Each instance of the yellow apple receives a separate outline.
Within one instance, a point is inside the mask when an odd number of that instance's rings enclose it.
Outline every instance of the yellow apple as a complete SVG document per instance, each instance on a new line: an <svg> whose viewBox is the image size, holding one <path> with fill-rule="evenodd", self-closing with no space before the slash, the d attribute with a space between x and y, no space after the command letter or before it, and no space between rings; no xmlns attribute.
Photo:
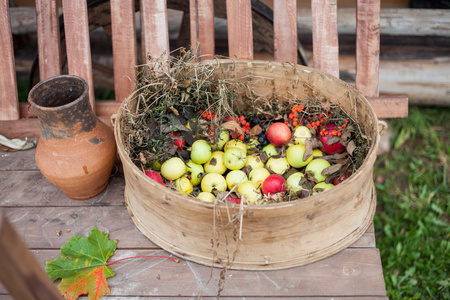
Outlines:
<svg viewBox="0 0 450 300"><path fill-rule="evenodd" d="M252 204L256 204L258 199L260 198L261 194L259 190L257 184L252 181L248 181L241 184L238 187L238 191L248 203Z"/></svg>
<svg viewBox="0 0 450 300"><path fill-rule="evenodd" d="M203 178L201 184L201 188L203 192L211 192L215 189L219 191L226 191L227 187L227 183L225 179L222 175L215 173L207 173Z"/></svg>
<svg viewBox="0 0 450 300"><path fill-rule="evenodd" d="M286 158L284 157L276 158L270 157L266 164L266 167L270 168L273 172L277 174L282 175L287 172L290 168L290 166Z"/></svg>
<svg viewBox="0 0 450 300"><path fill-rule="evenodd" d="M189 195L192 193L193 189L193 185L192 185L190 180L185 176L184 176L180 178L179 178L175 181L176 187L179 192L184 195Z"/></svg>
<svg viewBox="0 0 450 300"><path fill-rule="evenodd" d="M252 170L249 174L249 180L253 182L259 187L261 187L264 181L270 174L270 173L267 169L260 167L261 168L256 168Z"/></svg>
<svg viewBox="0 0 450 300"><path fill-rule="evenodd" d="M232 147L225 150L224 157L224 163L227 168L231 170L237 170L241 169L245 166L246 160L246 153L240 148L236 147Z"/></svg>
<svg viewBox="0 0 450 300"><path fill-rule="evenodd" d="M179 178L183 175L184 175L186 171L186 167L185 163L181 159L177 157L173 157L166 161L161 165L161 174L165 179L170 180L175 180Z"/></svg>
<svg viewBox="0 0 450 300"><path fill-rule="evenodd" d="M241 149L246 155L247 151L247 145L244 143L239 141L233 140L231 140L227 142L224 147L224 152L231 148L236 148L236 147Z"/></svg>
<svg viewBox="0 0 450 300"><path fill-rule="evenodd" d="M214 202L215 198L214 194L213 194L209 192L201 192L197 195L196 199L197 198L205 202Z"/></svg>
<svg viewBox="0 0 450 300"><path fill-rule="evenodd" d="M207 162L211 156L211 146L204 140L197 140L192 144L190 157L193 162L199 164L203 164Z"/></svg>
<svg viewBox="0 0 450 300"><path fill-rule="evenodd" d="M230 172L229 172L226 177L226 180L229 191L230 190L237 184L241 184L247 181L248 181L247 175L241 170L234 170Z"/></svg>
<svg viewBox="0 0 450 300"><path fill-rule="evenodd" d="M249 166L253 169L261 167L264 167L264 164L260 158L260 156L258 155L248 155L246 159L246 161L245 166Z"/></svg>
<svg viewBox="0 0 450 300"><path fill-rule="evenodd" d="M204 170L208 173L217 173L222 175L223 174L227 171L227 168L224 163L224 152L220 151L216 151L211 154L211 155L210 159L204 164Z"/></svg>
<svg viewBox="0 0 450 300"><path fill-rule="evenodd" d="M196 186L200 184L201 182L204 171L203 166L199 164L194 163L192 160L189 160L187 164L186 162L187 167L187 171L190 172L191 176L191 182L193 186Z"/></svg>

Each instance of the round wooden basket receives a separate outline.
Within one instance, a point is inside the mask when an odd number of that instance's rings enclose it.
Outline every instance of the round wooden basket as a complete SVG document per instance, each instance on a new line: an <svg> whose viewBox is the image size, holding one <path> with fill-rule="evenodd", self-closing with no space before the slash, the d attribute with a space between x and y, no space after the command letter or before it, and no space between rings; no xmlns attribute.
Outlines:
<svg viewBox="0 0 450 300"><path fill-rule="evenodd" d="M259 94L275 93L279 98L295 96L303 100L311 90L318 95L328 98L331 102L338 103L359 125L369 140L370 149L361 167L349 179L327 191L304 199L276 204L264 205L251 205L242 207L222 204L217 205L203 202L195 198L182 195L151 180L133 164L122 143L123 137L120 126L125 104L131 109L136 107L136 98L131 96L125 100L118 112L115 124L115 130L118 152L123 164L126 184L125 189L125 198L130 215L140 231L155 243L167 251L179 257L206 265L248 270L270 270L287 268L307 264L330 256L349 246L362 236L373 219L376 203L376 197L373 180L373 168L379 141L378 120L368 101L350 85L332 76L311 68L280 63L260 61L215 60L206 63L217 65L228 78L248 80L255 79L251 87Z"/></svg>

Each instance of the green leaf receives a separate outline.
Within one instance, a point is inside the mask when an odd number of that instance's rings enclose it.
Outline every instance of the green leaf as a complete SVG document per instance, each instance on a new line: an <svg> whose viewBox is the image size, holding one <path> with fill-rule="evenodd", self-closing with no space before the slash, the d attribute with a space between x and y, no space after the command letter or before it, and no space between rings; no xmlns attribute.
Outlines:
<svg viewBox="0 0 450 300"><path fill-rule="evenodd" d="M101 233L95 226L86 239L78 236L73 236L66 244L61 247L61 252L62 256L52 261L47 262L45 270L52 280L55 280L59 278L67 278L75 275L76 273L90 268L103 266L116 249L117 241L112 241L108 239L108 234Z"/></svg>

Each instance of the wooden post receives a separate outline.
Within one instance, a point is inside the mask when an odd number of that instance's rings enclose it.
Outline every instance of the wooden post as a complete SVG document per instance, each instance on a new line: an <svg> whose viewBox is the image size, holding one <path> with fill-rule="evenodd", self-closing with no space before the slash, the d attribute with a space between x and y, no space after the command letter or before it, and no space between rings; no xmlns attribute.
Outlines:
<svg viewBox="0 0 450 300"><path fill-rule="evenodd" d="M95 112L95 99L91 55L89 35L89 28L87 6L87 2L84 0L63 0L63 8L67 55L69 72L70 74L79 76L86 80L89 86L89 98L93 109Z"/></svg>
<svg viewBox="0 0 450 300"><path fill-rule="evenodd" d="M191 43L192 47L197 47L197 42L199 42L198 56L200 56L200 60L212 59L214 55L215 51L214 28L214 7L213 0L190 0L190 29Z"/></svg>
<svg viewBox="0 0 450 300"><path fill-rule="evenodd" d="M17 88L14 56L10 21L9 0L0 0L0 58L1 62L0 73L0 120L19 120L19 109Z"/></svg>
<svg viewBox="0 0 450 300"><path fill-rule="evenodd" d="M50 300L56 299L61 300L62 296L53 285L50 279L39 265L34 257L20 237L9 223L5 217L0 213L0 280L10 294L14 299L29 300L27 299Z"/></svg>
<svg viewBox="0 0 450 300"><path fill-rule="evenodd" d="M227 21L228 31L229 55L230 58L246 59L253 60L254 51L253 48L252 13L251 4L251 0L226 0Z"/></svg>
<svg viewBox="0 0 450 300"><path fill-rule="evenodd" d="M338 42L337 19L337 5L336 0L312 0L311 4L312 10L313 45L313 57L314 67L324 72L326 72L336 77L339 77L339 63Z"/></svg>
<svg viewBox="0 0 450 300"><path fill-rule="evenodd" d="M276 61L294 63L292 64L297 64L297 4L296 0L283 0L274 2L274 56Z"/></svg>
<svg viewBox="0 0 450 300"><path fill-rule="evenodd" d="M57 2L56 0L36 0L36 6L38 45L40 81L47 79L53 76L61 75L60 48L60 43L59 20Z"/></svg>
<svg viewBox="0 0 450 300"><path fill-rule="evenodd" d="M135 0L111 0L111 12L112 34L113 55L114 69L114 82L116 101L122 101L130 94L134 88L135 78L135 74L134 67L137 63L137 49L136 40L134 10L135 4Z"/></svg>

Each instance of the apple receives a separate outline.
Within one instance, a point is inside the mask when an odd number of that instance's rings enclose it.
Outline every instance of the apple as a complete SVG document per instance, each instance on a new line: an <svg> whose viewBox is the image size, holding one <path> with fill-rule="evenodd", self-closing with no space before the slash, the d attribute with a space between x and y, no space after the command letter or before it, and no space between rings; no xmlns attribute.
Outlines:
<svg viewBox="0 0 450 300"><path fill-rule="evenodd" d="M165 179L170 180L175 180L181 177L181 176L185 174L186 170L186 166L184 162L180 158L176 157L173 157L168 160L165 161L161 166L161 174Z"/></svg>
<svg viewBox="0 0 450 300"><path fill-rule="evenodd" d="M323 176L322 171L327 168L331 165L327 160L318 158L319 159L314 159L306 166L305 171L310 171L312 175L316 178L318 182L321 182L325 180L325 178L329 175L324 175Z"/></svg>
<svg viewBox="0 0 450 300"><path fill-rule="evenodd" d="M262 167L258 168L256 168L252 170L249 174L249 180L255 183L258 187L262 186L263 183L265 179L269 176L270 176L270 172L266 169Z"/></svg>
<svg viewBox="0 0 450 300"><path fill-rule="evenodd" d="M215 198L214 194L213 194L209 192L201 192L197 195L196 199L197 198L205 202L214 202Z"/></svg>
<svg viewBox="0 0 450 300"><path fill-rule="evenodd" d="M229 196L226 199L229 203L234 204L239 204L241 203L241 199L240 198L236 198Z"/></svg>
<svg viewBox="0 0 450 300"><path fill-rule="evenodd" d="M305 145L303 144L297 144L289 147L286 152L286 158L288 162L292 167L296 168L300 168L307 165L308 163L312 161L313 157L311 154L306 161L303 158L305 151Z"/></svg>
<svg viewBox="0 0 450 300"><path fill-rule="evenodd" d="M224 163L226 167L227 168L231 170L237 170L241 169L245 166L246 160L246 152L244 152L241 148L233 147L226 150L225 149L224 158Z"/></svg>
<svg viewBox="0 0 450 300"><path fill-rule="evenodd" d="M201 188L203 192L212 192L214 189L220 191L226 191L227 187L227 183L225 179L222 175L215 173L207 173L203 178L201 184Z"/></svg>
<svg viewBox="0 0 450 300"><path fill-rule="evenodd" d="M335 153L342 153L345 149L345 148L339 141L329 145L327 143L328 140L334 137L332 134L333 131L335 131L337 126L334 124L328 124L325 126L325 130L329 133L320 137L320 140L323 146L319 148L325 153L331 155Z"/></svg>
<svg viewBox="0 0 450 300"><path fill-rule="evenodd" d="M246 155L247 151L247 145L244 143L239 141L233 140L229 140L225 145L223 151L224 149L224 152L231 148L240 148Z"/></svg>
<svg viewBox="0 0 450 300"><path fill-rule="evenodd" d="M330 183L320 182L313 187L313 191L312 195L315 195L326 190L330 189L335 186L334 185Z"/></svg>
<svg viewBox="0 0 450 300"><path fill-rule="evenodd" d="M319 149L314 149L313 152L312 156L314 157L312 158L316 157L320 157L324 156L323 152Z"/></svg>
<svg viewBox="0 0 450 300"><path fill-rule="evenodd" d="M162 184L163 186L167 186L166 185L163 181L161 175L157 171L151 170L147 170L149 171L145 171L145 174L150 178L158 183Z"/></svg>
<svg viewBox="0 0 450 300"><path fill-rule="evenodd" d="M275 147L279 147L290 140L291 138L291 131L289 127L285 124L280 122L278 122L270 125L266 132L266 136L270 143L272 143Z"/></svg>
<svg viewBox="0 0 450 300"><path fill-rule="evenodd" d="M182 176L175 181L176 187L179 192L184 195L189 195L192 193L193 189L193 185L192 185L190 180L185 176Z"/></svg>
<svg viewBox="0 0 450 300"><path fill-rule="evenodd" d="M159 161L155 160L154 160L152 164L151 169L158 171L162 170L161 169L161 163Z"/></svg>
<svg viewBox="0 0 450 300"><path fill-rule="evenodd" d="M286 158L284 157L278 158L274 158L272 157L267 161L266 166L275 173L279 175L282 175L287 172L290 168L290 166Z"/></svg>
<svg viewBox="0 0 450 300"><path fill-rule="evenodd" d="M303 189L303 187L299 184L301 180L304 176L305 175L300 172L296 172L289 176L287 180L286 181L287 185L287 189L289 190L294 194Z"/></svg>
<svg viewBox="0 0 450 300"><path fill-rule="evenodd" d="M248 203L255 204L257 203L257 201L260 197L260 192L257 185L252 181L248 181L241 184L238 187L238 191Z"/></svg>
<svg viewBox="0 0 450 300"><path fill-rule="evenodd" d="M180 131L175 131L177 132L172 132L171 137L174 137L174 145L176 145L178 150L182 150L186 143L184 139L182 137L180 133Z"/></svg>
<svg viewBox="0 0 450 300"><path fill-rule="evenodd" d="M190 173L191 179L190 179L193 186L196 186L200 184L201 182L204 171L203 166L199 164L194 163L192 160L190 160L186 163L187 167L187 171Z"/></svg>
<svg viewBox="0 0 450 300"><path fill-rule="evenodd" d="M223 174L227 171L227 168L224 163L224 152L220 151L216 151L211 154L211 155L210 159L204 164L204 168L205 172L210 173L217 173L222 175Z"/></svg>
<svg viewBox="0 0 450 300"><path fill-rule="evenodd" d="M199 164L203 164L207 162L211 156L211 146L204 140L197 140L192 144L190 157L193 162Z"/></svg>
<svg viewBox="0 0 450 300"><path fill-rule="evenodd" d="M271 175L267 177L262 186L262 192L266 195L272 195L278 193L286 192L287 184L286 186L286 181L281 175L275 174L271 174Z"/></svg>
<svg viewBox="0 0 450 300"><path fill-rule="evenodd" d="M228 131L224 129L222 130L221 131L218 140L212 147L214 149L222 150L223 149L225 144L230 140L230 136Z"/></svg>
<svg viewBox="0 0 450 300"><path fill-rule="evenodd" d="M248 181L248 179L246 173L241 170L234 170L230 172L229 172L226 177L226 180L229 191L230 190L237 184L241 184L244 182Z"/></svg>
<svg viewBox="0 0 450 300"><path fill-rule="evenodd" d="M252 138L248 141L247 146L247 152L248 154L252 154L257 152L257 147L260 143L259 142L256 138ZM254 150L249 150L252 149Z"/></svg>
<svg viewBox="0 0 450 300"><path fill-rule="evenodd" d="M246 163L245 166L249 166L253 169L252 170L259 167L264 167L264 164L260 158L260 156L258 155L248 155L246 159Z"/></svg>
<svg viewBox="0 0 450 300"><path fill-rule="evenodd" d="M312 135L310 129L305 126L301 126L301 125L296 127L293 136L294 134L294 143L297 144L305 144L305 140L307 139L311 139Z"/></svg>
<svg viewBox="0 0 450 300"><path fill-rule="evenodd" d="M269 157L270 159L271 156L278 155L278 153L274 145L269 143L268 145L264 146L262 150L266 153L267 157Z"/></svg>

